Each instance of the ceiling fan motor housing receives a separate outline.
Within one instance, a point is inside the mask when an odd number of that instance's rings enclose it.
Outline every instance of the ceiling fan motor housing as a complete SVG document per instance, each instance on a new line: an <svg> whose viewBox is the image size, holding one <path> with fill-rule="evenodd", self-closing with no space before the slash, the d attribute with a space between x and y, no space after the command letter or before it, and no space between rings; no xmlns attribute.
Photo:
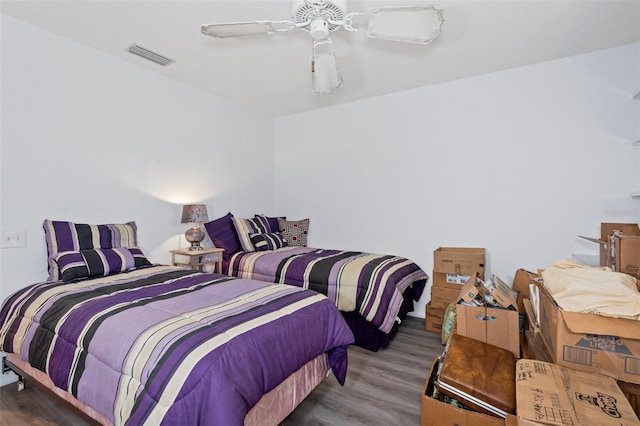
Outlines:
<svg viewBox="0 0 640 426"><path fill-rule="evenodd" d="M309 32L314 39L321 39L326 37L328 33L340 28L340 25L330 24L327 20L338 21L342 21L346 13L346 0L293 0L292 5L292 20L296 23L312 22L308 25L301 27L302 30Z"/></svg>

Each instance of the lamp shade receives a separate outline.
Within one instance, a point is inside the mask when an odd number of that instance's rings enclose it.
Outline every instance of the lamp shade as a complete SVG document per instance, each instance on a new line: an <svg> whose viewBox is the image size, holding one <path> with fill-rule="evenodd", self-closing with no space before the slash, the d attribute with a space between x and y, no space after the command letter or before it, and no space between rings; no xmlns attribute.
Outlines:
<svg viewBox="0 0 640 426"><path fill-rule="evenodd" d="M202 204L192 204L183 206L181 223L201 223L209 221L208 216L207 209L206 205Z"/></svg>

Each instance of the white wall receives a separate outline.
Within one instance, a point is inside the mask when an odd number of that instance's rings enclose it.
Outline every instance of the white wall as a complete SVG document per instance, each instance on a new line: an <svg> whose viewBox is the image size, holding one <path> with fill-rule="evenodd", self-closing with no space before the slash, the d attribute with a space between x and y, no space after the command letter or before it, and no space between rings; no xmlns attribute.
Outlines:
<svg viewBox="0 0 640 426"><path fill-rule="evenodd" d="M638 156L629 142L640 135L640 102L630 96L640 88L640 45L636 44L475 77L277 119L275 127L276 160L275 164L276 212L292 219L311 217L309 246L348 249L398 254L412 259L431 275L434 249L440 246L486 247L488 271L510 282L517 268L537 269L575 253L597 253L595 244L578 239L578 235L599 236L599 222L637 222L639 201L630 199L630 192L638 189ZM422 316L431 289L428 285L414 315Z"/></svg>
<svg viewBox="0 0 640 426"><path fill-rule="evenodd" d="M5 229L27 229L27 246L22 248L4 248L0 250L0 301L16 290L47 277L46 249L42 224L44 219L67 220L85 223L119 223L135 219L139 228L139 243L152 262L170 262L168 250L186 246L183 235L186 228L179 223L182 203L201 202L207 204L211 219L224 215L230 210L242 215L271 210L273 203L273 119L239 107L144 69L43 31L2 14L1 136L0 165L0 228Z"/></svg>

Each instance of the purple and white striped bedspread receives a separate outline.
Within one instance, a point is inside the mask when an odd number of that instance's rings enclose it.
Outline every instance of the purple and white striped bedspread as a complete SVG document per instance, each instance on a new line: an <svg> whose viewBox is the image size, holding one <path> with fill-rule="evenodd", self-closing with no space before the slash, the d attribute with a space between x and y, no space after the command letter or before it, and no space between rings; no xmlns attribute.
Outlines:
<svg viewBox="0 0 640 426"><path fill-rule="evenodd" d="M413 284L416 302L423 291L428 275L411 260L397 256L349 251L330 250L305 247L286 247L272 251L242 252L234 254L224 266L228 275L277 283L284 283L314 290L325 295L334 301L339 310L346 312L356 311L368 321L385 333L390 332L402 304L404 291Z"/></svg>
<svg viewBox="0 0 640 426"><path fill-rule="evenodd" d="M347 365L347 346L353 342L353 335L333 303L322 295L294 287L200 273L167 266L158 266L102 278L73 283L47 282L32 285L15 293L6 300L0 312L0 350L19 354L21 359L48 374L56 386L70 393L117 424L184 424L242 425L246 414L260 398L308 361L328 351L330 365L338 380L344 384Z"/></svg>

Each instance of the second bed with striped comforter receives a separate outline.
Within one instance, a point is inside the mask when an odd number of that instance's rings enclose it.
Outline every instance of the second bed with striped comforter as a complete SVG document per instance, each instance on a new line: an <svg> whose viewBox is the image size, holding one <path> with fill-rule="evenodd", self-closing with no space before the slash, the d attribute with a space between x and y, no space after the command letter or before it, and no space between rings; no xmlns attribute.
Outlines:
<svg viewBox="0 0 640 426"><path fill-rule="evenodd" d="M225 270L228 275L277 283L289 284L316 291L325 295L334 301L339 310L346 312L357 312L384 333L388 333L392 328L403 301L403 293L410 286L415 285L414 294L419 297L429 276L411 260L397 256L348 251L320 249L296 246L267 251L235 253L224 265Z"/></svg>

